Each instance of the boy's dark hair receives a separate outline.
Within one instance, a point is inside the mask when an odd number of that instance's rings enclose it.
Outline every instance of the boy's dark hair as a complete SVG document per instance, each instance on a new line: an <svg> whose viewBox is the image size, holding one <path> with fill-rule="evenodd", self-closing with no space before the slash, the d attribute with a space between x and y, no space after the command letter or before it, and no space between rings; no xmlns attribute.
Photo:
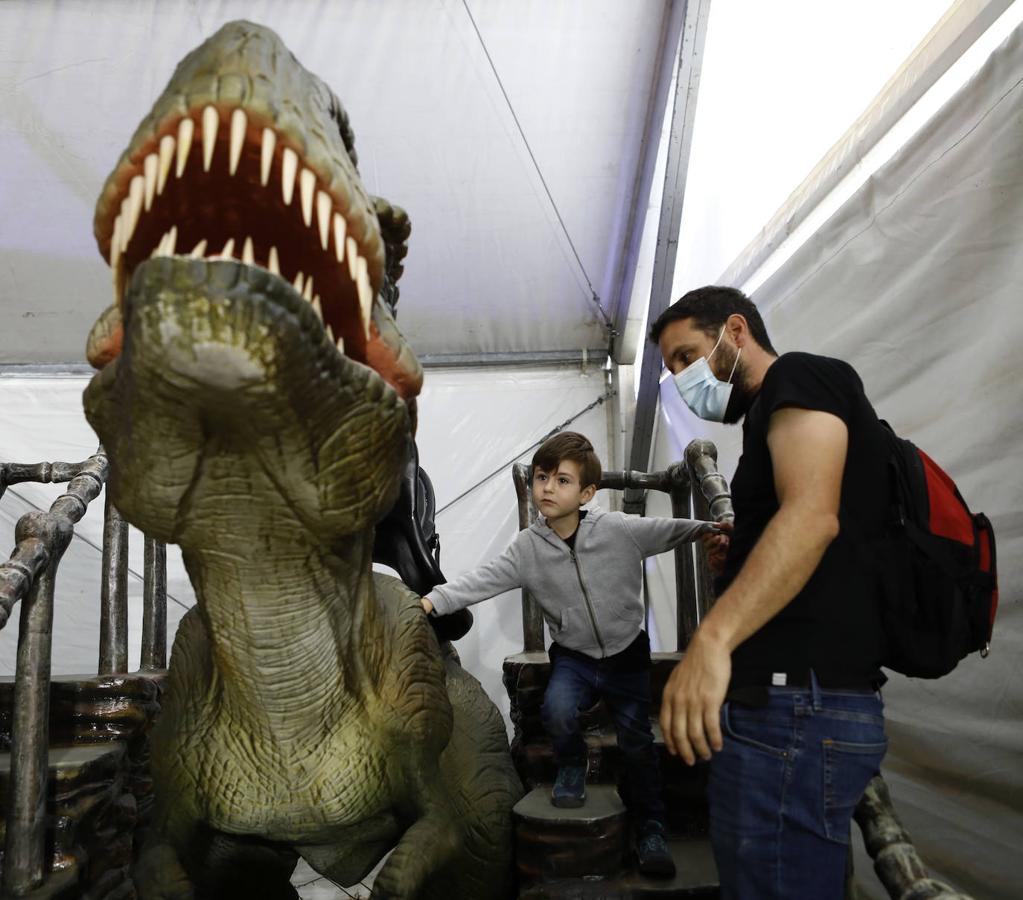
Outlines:
<svg viewBox="0 0 1023 900"><path fill-rule="evenodd" d="M584 488L593 485L599 487L602 473L602 466L589 440L579 433L566 431L557 434L547 439L537 450L532 460L533 469L538 468L546 472L556 471L560 463L564 460L575 462L580 466L582 482L580 487Z"/></svg>
<svg viewBox="0 0 1023 900"><path fill-rule="evenodd" d="M773 355L777 354L771 342L759 312L754 304L743 292L731 287L710 285L689 292L665 310L651 326L649 337L653 343L657 343L665 327L672 322L692 318L696 328L716 337L730 315L739 314L745 318L752 336L759 346Z"/></svg>

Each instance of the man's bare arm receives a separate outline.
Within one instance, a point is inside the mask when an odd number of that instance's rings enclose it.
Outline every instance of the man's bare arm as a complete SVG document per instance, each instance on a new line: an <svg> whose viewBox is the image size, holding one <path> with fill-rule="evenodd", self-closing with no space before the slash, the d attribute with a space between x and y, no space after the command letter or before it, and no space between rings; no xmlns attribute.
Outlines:
<svg viewBox="0 0 1023 900"><path fill-rule="evenodd" d="M660 720L668 749L692 765L697 754L705 759L722 746L719 717L731 672L730 653L778 613L806 584L839 528L838 519L841 484L848 444L848 431L843 421L830 413L788 407L772 414L767 436L779 506L738 575L704 620L665 687Z"/></svg>

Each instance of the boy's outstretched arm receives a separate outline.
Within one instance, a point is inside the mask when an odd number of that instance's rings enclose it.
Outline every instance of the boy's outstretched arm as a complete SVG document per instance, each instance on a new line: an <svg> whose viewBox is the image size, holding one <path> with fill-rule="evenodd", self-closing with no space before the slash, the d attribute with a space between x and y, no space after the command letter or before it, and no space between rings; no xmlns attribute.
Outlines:
<svg viewBox="0 0 1023 900"><path fill-rule="evenodd" d="M464 573L452 581L434 587L426 596L420 599L425 612L446 615L521 586L519 571L519 554L516 540L499 556L487 564Z"/></svg>
<svg viewBox="0 0 1023 900"><path fill-rule="evenodd" d="M705 534L717 533L722 530L717 523L691 519L660 517L642 517L629 515L624 518L626 528L639 547L644 557L658 554L671 549L681 543L695 541Z"/></svg>

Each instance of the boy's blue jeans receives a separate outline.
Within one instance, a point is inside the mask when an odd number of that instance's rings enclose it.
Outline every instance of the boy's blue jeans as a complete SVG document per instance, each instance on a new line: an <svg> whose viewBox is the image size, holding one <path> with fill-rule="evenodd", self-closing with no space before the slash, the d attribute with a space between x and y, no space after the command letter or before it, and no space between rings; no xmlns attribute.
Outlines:
<svg viewBox="0 0 1023 900"><path fill-rule="evenodd" d="M839 900L843 899L852 813L870 779L877 773L887 748L883 716L883 704L878 691L822 690L812 672L809 688L769 687L767 706L753 707L726 701L721 714L724 748L712 758L709 787L711 838L720 878L722 900Z"/></svg>
<svg viewBox="0 0 1023 900"><path fill-rule="evenodd" d="M560 655L552 648L552 672L544 697L542 712L543 725L552 742L558 765L586 765L587 750L579 725L579 711L587 709L599 699L603 700L615 724L619 749L623 757L626 780L624 802L638 824L651 819L664 823L664 807L661 792L660 763L654 746L650 720L650 665L639 671L617 671L605 661Z"/></svg>

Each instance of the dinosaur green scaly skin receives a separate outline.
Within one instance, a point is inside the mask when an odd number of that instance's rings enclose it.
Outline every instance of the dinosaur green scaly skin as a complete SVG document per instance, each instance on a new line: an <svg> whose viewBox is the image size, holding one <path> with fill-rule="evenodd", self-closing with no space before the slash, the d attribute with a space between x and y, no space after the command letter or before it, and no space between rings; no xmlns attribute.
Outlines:
<svg viewBox="0 0 1023 900"><path fill-rule="evenodd" d="M393 847L375 882L374 897L498 899L512 891L510 808L521 793L499 713L448 646L439 646L415 596L398 580L371 571L374 525L394 502L408 453L421 370L391 318L408 224L403 211L367 196L358 177L351 130L337 97L297 63L272 31L244 22L231 23L186 57L112 173L96 208L96 236L114 271L115 302L90 335L89 356L101 368L85 392L85 408L111 459L111 496L127 519L153 537L180 544L199 604L183 618L173 647L164 710L151 738L157 797L153 824L136 870L142 898L296 897L288 879L298 856L340 884L355 884Z"/></svg>

